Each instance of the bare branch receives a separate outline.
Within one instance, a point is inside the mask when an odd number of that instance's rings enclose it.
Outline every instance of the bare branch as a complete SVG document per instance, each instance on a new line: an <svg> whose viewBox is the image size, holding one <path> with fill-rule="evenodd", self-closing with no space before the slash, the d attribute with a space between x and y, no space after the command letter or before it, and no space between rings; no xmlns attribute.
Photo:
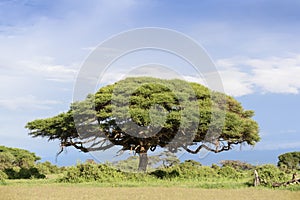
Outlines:
<svg viewBox="0 0 300 200"><path fill-rule="evenodd" d="M196 154L203 148L209 151L211 151L215 153L221 152L223 151L227 151L231 149L230 144L227 145L229 146L224 146L220 149L216 148L217 149L213 149L204 144L201 144L196 150L192 150L187 147L182 147L188 152L194 154Z"/></svg>

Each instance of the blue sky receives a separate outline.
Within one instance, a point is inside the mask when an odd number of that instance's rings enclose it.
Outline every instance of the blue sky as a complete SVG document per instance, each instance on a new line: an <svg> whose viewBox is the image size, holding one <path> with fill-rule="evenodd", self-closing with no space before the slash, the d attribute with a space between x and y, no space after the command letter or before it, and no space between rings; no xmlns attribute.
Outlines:
<svg viewBox="0 0 300 200"><path fill-rule="evenodd" d="M120 32L135 28L148 27L159 27L172 29L188 35L204 47L216 65L223 82L225 93L235 96L245 108L255 110L255 118L260 126L261 141L253 148L244 147L220 154L210 154L199 161L206 164L226 159L237 159L257 164L270 162L276 163L278 154L290 151L300 150L300 93L300 1L262 1L240 1L236 0L222 1L211 0L193 1L170 1L142 0L98 1L94 0L84 1L76 0L46 1L30 0L0 0L0 118L0 145L24 148L34 152L45 160L55 161L55 156L59 146L57 142L48 142L44 139L30 138L27 131L24 127L27 122L35 119L53 116L68 109L71 102L76 75L84 60L99 43ZM90 157L90 154L84 154L70 148L58 158L57 165L73 164ZM185 153L184 157L190 157Z"/></svg>

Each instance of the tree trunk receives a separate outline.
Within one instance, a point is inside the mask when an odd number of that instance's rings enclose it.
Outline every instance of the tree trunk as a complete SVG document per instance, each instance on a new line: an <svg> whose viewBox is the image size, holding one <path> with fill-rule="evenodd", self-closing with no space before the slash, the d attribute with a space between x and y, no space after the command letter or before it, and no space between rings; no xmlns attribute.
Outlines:
<svg viewBox="0 0 300 200"><path fill-rule="evenodd" d="M147 152L143 152L139 153L139 163L138 170L141 171L146 172L147 167L148 163L148 159Z"/></svg>
<svg viewBox="0 0 300 200"><path fill-rule="evenodd" d="M255 169L254 171L254 185L255 187L259 185L260 185L260 179L257 171Z"/></svg>

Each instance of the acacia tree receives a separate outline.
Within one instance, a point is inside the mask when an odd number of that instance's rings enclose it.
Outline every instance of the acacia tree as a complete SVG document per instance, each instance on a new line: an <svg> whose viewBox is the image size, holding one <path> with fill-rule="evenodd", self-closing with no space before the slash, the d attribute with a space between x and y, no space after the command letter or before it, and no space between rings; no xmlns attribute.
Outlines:
<svg viewBox="0 0 300 200"><path fill-rule="evenodd" d="M259 141L258 125L252 118L254 111L244 110L240 103L233 98L224 94L210 90L202 85L181 80L166 80L147 77L137 77L129 78L101 88L94 94L89 94L85 100L71 104L69 111L47 119L38 119L28 123L25 127L30 130L29 135L36 137L44 137L50 140L60 140L61 152L65 147L72 146L84 152L106 150L116 145L122 147L122 151L128 150L133 151L139 155L139 170L146 171L148 159L147 151L155 151L157 147L166 148L172 152L176 152L181 149L194 154L198 153L202 148L216 153L230 150L236 145L245 143L251 145Z"/></svg>

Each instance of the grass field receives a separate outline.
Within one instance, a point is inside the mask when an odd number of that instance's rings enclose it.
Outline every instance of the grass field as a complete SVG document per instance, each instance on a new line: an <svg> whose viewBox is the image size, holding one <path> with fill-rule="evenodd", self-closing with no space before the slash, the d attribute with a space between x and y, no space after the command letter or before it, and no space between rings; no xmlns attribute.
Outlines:
<svg viewBox="0 0 300 200"><path fill-rule="evenodd" d="M116 199L123 200L158 200L162 199L165 200L182 200L186 199L191 200L217 200L221 199L240 200L300 200L300 193L299 186L295 186L297 191L291 191L284 188L278 189L271 189L260 187L256 188L244 186L238 182L233 188L228 185L233 186L233 182L229 183L221 182L224 186L217 186L216 183L206 184L207 188L211 187L213 189L205 189L203 183L185 181L175 182L163 181L154 183L128 182L125 181L120 183L81 183L77 184L63 183L58 183L54 181L56 179L48 179L40 180L34 179L32 180L8 180L5 185L0 186L0 200L56 200L72 200L83 199L92 200L107 199L112 200Z"/></svg>
<svg viewBox="0 0 300 200"><path fill-rule="evenodd" d="M71 185L67 186L61 185L53 185L42 185L41 186L35 185L0 186L0 200L41 200L45 199L50 200L67 200L82 199L97 200L101 199L105 200L108 199L112 200L116 199L123 200L154 200L158 199L171 200L182 200L186 199L191 200L201 200L199 199L210 200L226 199L235 200L300 200L300 191L294 191L254 188L228 189L207 189L193 188L171 187L135 187L131 188L127 187L105 187L85 186Z"/></svg>
<svg viewBox="0 0 300 200"><path fill-rule="evenodd" d="M191 200L217 200L221 199L238 200L300 200L300 185L296 185L287 187L283 187L274 189L265 187L249 187L250 179L246 177L238 179L218 178L186 179L159 179L155 178L137 179L121 179L112 181L72 183L60 182L58 181L62 174L47 176L47 179L24 179L6 180L4 185L0 185L0 200L57 200L71 200L83 199L92 200L96 199L111 200L117 199L122 200L161 200L182 200L186 199Z"/></svg>

